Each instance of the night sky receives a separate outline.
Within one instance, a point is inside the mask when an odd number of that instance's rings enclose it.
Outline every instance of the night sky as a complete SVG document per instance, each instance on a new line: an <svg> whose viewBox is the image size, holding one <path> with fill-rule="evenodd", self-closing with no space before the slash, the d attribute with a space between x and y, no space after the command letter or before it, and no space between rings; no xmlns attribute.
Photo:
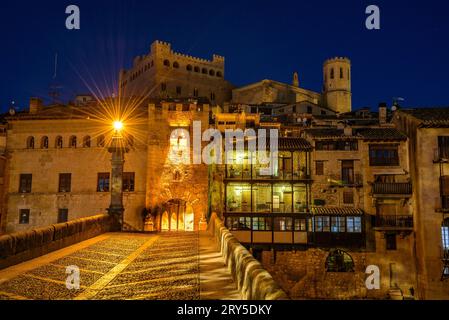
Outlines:
<svg viewBox="0 0 449 320"><path fill-rule="evenodd" d="M47 99L53 79L55 54L58 53L59 65L56 83L61 86L63 100L68 101L76 94L89 92L87 85L106 94L112 92L120 67L130 67L134 56L148 53L150 45L156 39L171 42L174 50L209 59L214 53L226 56L226 79L236 85L243 85L267 78L290 83L294 71L299 71L301 86L320 92L322 84L322 64L327 57L348 56L352 61L353 108L374 107L381 101L391 103L393 97L404 97L406 106L449 106L449 2L445 0L410 1L364 1L360 0L322 1L283 1L247 0L233 1L180 1L126 0L55 1L42 0L38 1L0 1L1 72L0 85L0 106L3 111L7 110L14 99L19 109L26 107L30 96L38 96ZM365 28L365 8L371 4L379 5L381 12L381 31L370 31ZM81 12L81 31L65 29L66 7L71 4L79 5Z"/></svg>

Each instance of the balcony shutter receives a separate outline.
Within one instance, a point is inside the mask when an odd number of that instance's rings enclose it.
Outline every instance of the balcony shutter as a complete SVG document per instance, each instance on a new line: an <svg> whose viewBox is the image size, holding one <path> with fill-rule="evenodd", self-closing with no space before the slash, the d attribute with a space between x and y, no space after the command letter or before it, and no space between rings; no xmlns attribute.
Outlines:
<svg viewBox="0 0 449 320"><path fill-rule="evenodd" d="M440 182L442 196L449 196L449 176L442 176Z"/></svg>

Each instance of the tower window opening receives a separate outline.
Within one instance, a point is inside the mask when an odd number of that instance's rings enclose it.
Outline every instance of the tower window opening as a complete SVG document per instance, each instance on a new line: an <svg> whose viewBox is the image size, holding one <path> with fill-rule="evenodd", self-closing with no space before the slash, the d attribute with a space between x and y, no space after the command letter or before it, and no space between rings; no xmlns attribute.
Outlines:
<svg viewBox="0 0 449 320"><path fill-rule="evenodd" d="M169 60L164 60L163 64L165 65L163 66L170 67L170 63Z"/></svg>
<svg viewBox="0 0 449 320"><path fill-rule="evenodd" d="M344 77L343 72L343 68L340 68L340 79L343 79Z"/></svg>
<svg viewBox="0 0 449 320"><path fill-rule="evenodd" d="M334 79L334 70L335 69L331 68L330 75L330 79Z"/></svg>
<svg viewBox="0 0 449 320"><path fill-rule="evenodd" d="M46 136L42 138L41 147L43 149L48 149L49 147L49 140L47 136Z"/></svg>
<svg viewBox="0 0 449 320"><path fill-rule="evenodd" d="M27 140L27 149L34 149L35 145L35 141L34 137L29 137Z"/></svg>

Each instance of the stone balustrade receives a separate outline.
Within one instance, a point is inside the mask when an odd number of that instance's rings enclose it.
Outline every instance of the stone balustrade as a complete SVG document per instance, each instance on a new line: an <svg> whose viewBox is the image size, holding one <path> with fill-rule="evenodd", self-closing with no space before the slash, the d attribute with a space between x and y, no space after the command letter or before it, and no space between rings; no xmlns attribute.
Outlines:
<svg viewBox="0 0 449 320"><path fill-rule="evenodd" d="M230 272L236 282L241 295L244 300L284 300L289 299L287 295L273 279L272 277L252 255L239 242L225 226L219 217L214 213L210 219L208 231L212 233L220 248L221 253Z"/></svg>

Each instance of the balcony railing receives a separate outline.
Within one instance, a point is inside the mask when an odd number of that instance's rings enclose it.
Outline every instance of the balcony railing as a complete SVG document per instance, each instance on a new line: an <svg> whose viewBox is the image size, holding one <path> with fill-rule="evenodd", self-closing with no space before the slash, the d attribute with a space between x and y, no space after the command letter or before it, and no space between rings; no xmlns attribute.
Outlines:
<svg viewBox="0 0 449 320"><path fill-rule="evenodd" d="M439 147L441 148L434 149L434 162L445 162L449 161L449 147Z"/></svg>
<svg viewBox="0 0 449 320"><path fill-rule="evenodd" d="M413 216L409 215L378 215L380 216L376 216L376 227L379 228L401 228L399 229L408 228L413 228Z"/></svg>
<svg viewBox="0 0 449 320"><path fill-rule="evenodd" d="M335 174L330 174L332 175L329 175L328 181L331 186L363 186L363 177L361 174L357 174L346 176L339 175Z"/></svg>
<svg viewBox="0 0 449 320"><path fill-rule="evenodd" d="M412 193L412 185L409 181L404 183L374 183L372 189L372 193L376 195L411 195Z"/></svg>

